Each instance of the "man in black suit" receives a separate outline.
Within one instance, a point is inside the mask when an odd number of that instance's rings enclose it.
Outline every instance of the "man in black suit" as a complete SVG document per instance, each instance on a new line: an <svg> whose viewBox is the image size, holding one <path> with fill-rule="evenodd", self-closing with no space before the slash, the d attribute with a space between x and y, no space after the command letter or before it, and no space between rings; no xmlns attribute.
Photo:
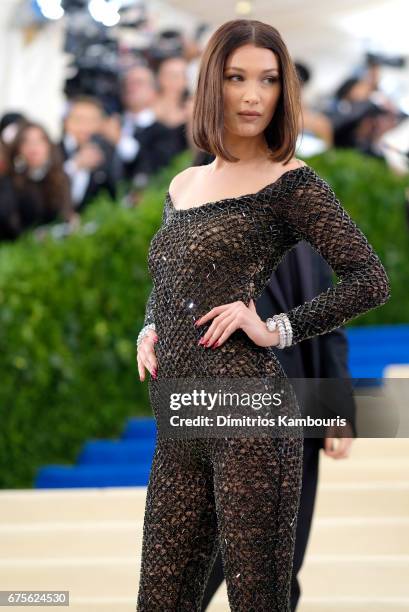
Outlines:
<svg viewBox="0 0 409 612"><path fill-rule="evenodd" d="M335 458L347 457L352 440L356 436L355 419L355 403L351 392L344 380L340 385L336 404L342 406L342 416L346 417L349 424L350 437L346 437L345 429L340 436L329 431L326 438L304 437L303 478L297 525L291 587L291 608L293 612L296 608L300 597L300 586L297 577L303 562L310 531L316 494L318 478L319 450L323 448L326 454ZM272 276L265 290L256 303L257 312L263 320L281 312L287 312L297 305L310 300L333 285L331 268L309 244L302 240L285 257ZM348 347L344 328L339 328L329 333L312 338L284 349L273 348L288 378L303 379L307 378L318 379L328 378L349 380L350 376L347 363ZM224 579L221 555L219 550L207 585L202 604L202 612L206 609L213 595ZM336 437L339 437L337 448L332 449ZM311 416L317 416L314 405Z"/></svg>
<svg viewBox="0 0 409 612"><path fill-rule="evenodd" d="M115 149L112 145L104 136L105 123L106 119L104 109L99 100L89 96L79 96L71 101L64 123L64 135L61 144L61 148L64 160L64 170L70 179L72 200L76 209L80 211L94 198L104 190L115 200L117 183L121 173L120 167L115 161Z"/></svg>
<svg viewBox="0 0 409 612"><path fill-rule="evenodd" d="M179 152L173 131L157 120L153 109L153 105L157 92L157 84L155 74L147 65L136 65L126 71L122 78L121 85L124 111L121 124L111 126L112 141L115 142L117 152L123 164L125 177L131 180L136 187L143 187L147 182L149 177L163 167L168 165L173 156Z"/></svg>

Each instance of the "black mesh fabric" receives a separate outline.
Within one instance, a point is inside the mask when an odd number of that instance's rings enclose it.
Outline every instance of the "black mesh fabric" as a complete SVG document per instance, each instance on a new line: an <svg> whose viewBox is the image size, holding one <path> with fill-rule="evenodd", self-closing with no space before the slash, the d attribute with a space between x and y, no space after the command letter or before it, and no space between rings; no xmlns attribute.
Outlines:
<svg viewBox="0 0 409 612"><path fill-rule="evenodd" d="M248 305L251 298L257 300L281 259L300 240L305 239L326 259L338 277L336 285L307 302L287 312L293 331L293 344L316 335L329 332L352 318L386 302L390 295L389 281L381 261L363 234L341 205L330 186L308 165L286 172L277 180L255 193L214 201L184 209L176 209L168 191L166 196L161 226L151 241L148 260L153 286L147 304L144 324L154 323L159 340L155 345L159 377L148 382L153 413L157 419L156 387L163 378L286 377L272 349L256 346L241 329L234 332L222 346L213 350L196 344L212 322L195 329L193 321L216 306L240 300ZM302 470L302 439L286 437L263 439L238 437L221 439L157 440L148 487L144 521L142 557L137 612L191 612L199 610L204 588L219 545L221 549L230 608L235 612L287 612L290 608L290 581Z"/></svg>

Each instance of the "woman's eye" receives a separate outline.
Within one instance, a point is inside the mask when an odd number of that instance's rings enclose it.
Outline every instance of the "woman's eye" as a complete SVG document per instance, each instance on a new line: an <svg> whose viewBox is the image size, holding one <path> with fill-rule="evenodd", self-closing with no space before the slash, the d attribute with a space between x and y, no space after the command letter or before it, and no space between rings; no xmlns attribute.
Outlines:
<svg viewBox="0 0 409 612"><path fill-rule="evenodd" d="M267 77L263 80L267 80L270 83L274 83L278 81L279 80L278 77ZM230 75L226 77L228 81L229 80L232 80L238 78L238 79L242 79L242 76L240 75Z"/></svg>

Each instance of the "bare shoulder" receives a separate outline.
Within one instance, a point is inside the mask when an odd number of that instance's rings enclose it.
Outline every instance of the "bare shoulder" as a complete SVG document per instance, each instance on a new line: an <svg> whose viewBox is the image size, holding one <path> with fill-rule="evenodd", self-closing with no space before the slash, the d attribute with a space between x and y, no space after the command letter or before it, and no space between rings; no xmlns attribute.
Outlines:
<svg viewBox="0 0 409 612"><path fill-rule="evenodd" d="M308 166L305 162L294 157L286 163L278 162L275 165L275 179L278 180L282 176L288 172L296 170Z"/></svg>
<svg viewBox="0 0 409 612"><path fill-rule="evenodd" d="M172 199L177 201L179 192L184 190L188 184L188 183L197 173L200 167L192 166L183 170L174 176L170 182L168 190Z"/></svg>
<svg viewBox="0 0 409 612"><path fill-rule="evenodd" d="M295 169L306 166L308 165L302 160L296 159L298 158L293 157L284 168L287 170Z"/></svg>

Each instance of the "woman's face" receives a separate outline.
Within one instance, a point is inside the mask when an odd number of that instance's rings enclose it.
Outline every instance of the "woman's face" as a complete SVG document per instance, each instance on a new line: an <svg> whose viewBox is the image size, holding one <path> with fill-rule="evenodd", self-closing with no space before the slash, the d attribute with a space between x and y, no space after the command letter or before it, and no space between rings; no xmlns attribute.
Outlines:
<svg viewBox="0 0 409 612"><path fill-rule="evenodd" d="M236 135L251 137L263 132L269 124L273 116L280 97L282 87L279 62L275 54L269 49L256 47L252 44L247 44L238 48L229 55L225 64L223 78L224 115L225 129ZM239 113L252 111L260 115L247 116Z"/></svg>
<svg viewBox="0 0 409 612"><path fill-rule="evenodd" d="M167 60L164 60L160 66L158 73L158 79L161 89L166 92L182 93L187 86L187 65L184 58L172 58Z"/></svg>
<svg viewBox="0 0 409 612"><path fill-rule="evenodd" d="M46 164L49 158L50 152L50 147L46 137L40 129L33 127L26 130L20 146L20 153L24 158L29 168L39 168Z"/></svg>

